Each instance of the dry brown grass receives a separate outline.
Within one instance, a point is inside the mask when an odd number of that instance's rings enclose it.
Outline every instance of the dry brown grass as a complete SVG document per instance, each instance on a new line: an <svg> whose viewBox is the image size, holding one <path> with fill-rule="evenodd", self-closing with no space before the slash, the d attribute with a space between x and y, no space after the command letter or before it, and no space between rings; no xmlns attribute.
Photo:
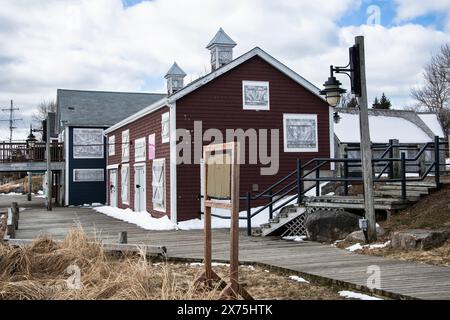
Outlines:
<svg viewBox="0 0 450 320"><path fill-rule="evenodd" d="M21 192L28 192L28 177L26 177L1 185L0 186L0 193ZM32 193L36 193L43 188L43 178L41 175L37 175L32 177Z"/></svg>
<svg viewBox="0 0 450 320"><path fill-rule="evenodd" d="M218 299L220 291L217 287L211 288L196 284L194 280L202 270L201 266L184 263L154 263L148 260L144 252L131 256L112 256L105 253L99 243L89 242L81 229L72 229L62 243L56 243L48 236L42 236L35 240L31 246L23 247L11 247L5 244L0 244L0 299L149 299ZM311 284L299 283L289 279L288 275L275 272L269 272L259 267L240 266L241 282L253 297L260 299L340 299L337 291L331 288ZM70 289L66 280L71 276L66 271L70 265L77 265L80 269L82 287L78 289ZM227 280L228 267L224 266L213 267L217 273Z"/></svg>

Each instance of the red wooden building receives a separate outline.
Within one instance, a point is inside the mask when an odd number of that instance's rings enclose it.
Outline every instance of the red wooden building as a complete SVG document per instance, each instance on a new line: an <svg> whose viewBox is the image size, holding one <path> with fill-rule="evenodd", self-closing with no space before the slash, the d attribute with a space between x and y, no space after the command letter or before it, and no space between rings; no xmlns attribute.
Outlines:
<svg viewBox="0 0 450 320"><path fill-rule="evenodd" d="M241 177L240 192L243 196L248 191L261 191L295 169L297 157L304 161L318 157L330 157L334 154L332 110L319 94L319 89L261 49L257 47L237 58L232 59L232 49L236 45L221 29L207 47L211 52L212 69L210 73L183 87L184 72L175 63L167 74L168 96L111 127L106 130L109 142L108 171L109 186L108 199L110 205L141 211L147 210L151 215L157 217L167 215L175 222L199 217L201 210L201 148L192 148L191 154L179 151L180 147L206 145L211 141L199 142L197 129L201 120L200 138L207 129L216 129L212 133L222 132L226 138L226 130L241 129L248 134L245 145L245 164L241 165ZM255 164L255 154L249 153L249 148L253 143L249 129L258 132L258 144L261 140L261 132L267 131L269 144L265 154L269 155L279 147L278 170L274 159L268 164L258 157ZM190 163L177 163L178 152L186 159L190 158ZM184 137L177 137L177 133L190 134L190 141ZM271 167L275 169L262 172L261 168Z"/></svg>

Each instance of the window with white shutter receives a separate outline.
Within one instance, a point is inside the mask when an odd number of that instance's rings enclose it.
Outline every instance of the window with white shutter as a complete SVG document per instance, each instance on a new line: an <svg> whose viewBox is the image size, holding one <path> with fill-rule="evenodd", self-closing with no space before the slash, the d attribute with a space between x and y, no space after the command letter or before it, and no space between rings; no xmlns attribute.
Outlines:
<svg viewBox="0 0 450 320"><path fill-rule="evenodd" d="M146 138L145 137L135 140L135 161L137 162L146 160Z"/></svg>
<svg viewBox="0 0 450 320"><path fill-rule="evenodd" d="M128 162L129 160L129 130L127 130L122 132L122 162Z"/></svg>
<svg viewBox="0 0 450 320"><path fill-rule="evenodd" d="M153 161L152 172L152 198L153 206L154 210L165 211L165 159L156 159Z"/></svg>
<svg viewBox="0 0 450 320"><path fill-rule="evenodd" d="M113 135L109 137L108 144L108 152L109 156L111 156L115 155L115 135Z"/></svg>
<svg viewBox="0 0 450 320"><path fill-rule="evenodd" d="M162 143L166 143L169 142L170 138L169 118L169 112L162 114L161 125L161 131Z"/></svg>
<svg viewBox="0 0 450 320"><path fill-rule="evenodd" d="M122 165L121 172L121 195L122 203L127 204L129 204L129 182L130 184L129 175L129 165Z"/></svg>

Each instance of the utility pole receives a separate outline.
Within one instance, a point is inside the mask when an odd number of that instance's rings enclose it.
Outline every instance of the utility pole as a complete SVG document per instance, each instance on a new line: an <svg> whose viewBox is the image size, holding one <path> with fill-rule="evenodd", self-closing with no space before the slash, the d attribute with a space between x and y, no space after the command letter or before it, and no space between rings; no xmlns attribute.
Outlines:
<svg viewBox="0 0 450 320"><path fill-rule="evenodd" d="M369 242L376 241L377 237L376 230L376 224L374 204L373 176L372 161L372 152L370 138L367 93L366 79L365 60L364 36L355 37L355 42L358 46L359 50L361 86L361 93L358 97L358 100L360 108L360 124L361 146L360 145L362 163L364 191L365 217L368 222L367 236Z"/></svg>
<svg viewBox="0 0 450 320"><path fill-rule="evenodd" d="M12 142L13 132L16 128L13 124L17 121L23 120L14 118L14 111L18 111L20 109L18 108L14 108L13 100L11 100L10 103L10 108L6 108L1 110L4 111L8 111L9 113L9 120L0 120L1 121L8 121L9 123L9 128L10 132L9 143L11 144Z"/></svg>

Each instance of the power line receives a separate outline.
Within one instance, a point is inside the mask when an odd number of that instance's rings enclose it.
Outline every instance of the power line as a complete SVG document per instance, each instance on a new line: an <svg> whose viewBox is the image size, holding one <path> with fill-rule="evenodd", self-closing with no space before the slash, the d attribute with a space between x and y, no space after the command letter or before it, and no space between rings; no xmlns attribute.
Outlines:
<svg viewBox="0 0 450 320"><path fill-rule="evenodd" d="M0 120L1 121L7 121L9 122L9 126L10 134L9 140L10 144L12 142L13 132L17 127L14 126L15 122L18 121L22 121L23 119L14 118L14 111L18 111L20 109L18 108L14 108L14 104L12 99L11 101L10 106L10 108L6 109L6 108L1 110L4 111L8 111L9 113L9 120Z"/></svg>

